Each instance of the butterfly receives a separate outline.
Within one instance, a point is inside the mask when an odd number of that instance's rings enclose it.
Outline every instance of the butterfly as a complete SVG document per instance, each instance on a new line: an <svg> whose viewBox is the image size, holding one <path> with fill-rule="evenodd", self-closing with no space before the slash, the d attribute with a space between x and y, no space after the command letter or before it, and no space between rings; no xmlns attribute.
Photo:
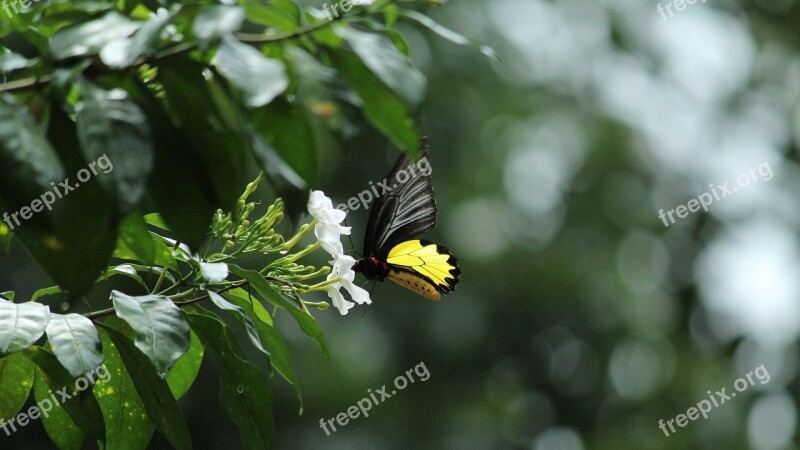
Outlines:
<svg viewBox="0 0 800 450"><path fill-rule="evenodd" d="M458 283L461 272L456 258L443 246L417 237L431 230L436 226L437 209L432 184L430 166L428 162L428 148L427 139L422 139L419 163L412 164L407 154L401 155L381 185L384 190L383 195L377 197L369 218L364 241L364 257L356 261L353 270L363 274L367 279L382 281L387 278L431 300L438 301L444 295L453 291ZM421 168L423 160L426 164L427 170Z"/></svg>

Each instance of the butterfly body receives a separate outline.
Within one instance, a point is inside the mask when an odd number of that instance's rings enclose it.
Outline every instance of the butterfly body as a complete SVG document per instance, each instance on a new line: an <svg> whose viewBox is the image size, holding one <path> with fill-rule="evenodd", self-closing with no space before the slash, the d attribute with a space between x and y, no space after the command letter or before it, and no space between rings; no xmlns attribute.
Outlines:
<svg viewBox="0 0 800 450"><path fill-rule="evenodd" d="M444 295L454 290L458 282L461 271L454 256L443 246L416 237L435 228L437 209L432 188L430 167L427 160L428 154L427 142L423 140L421 159L416 162L416 172L407 155L401 155L384 181L401 181L387 195L378 198L371 211L364 243L364 257L357 261L352 270L363 274L367 279L382 281L387 278L431 300L438 301ZM421 170L423 161L428 170ZM399 176L404 171L404 177Z"/></svg>
<svg viewBox="0 0 800 450"><path fill-rule="evenodd" d="M354 263L353 270L356 272L362 273L365 277L371 280L383 281L389 274L389 268L387 263L373 256L371 257L365 257L358 260Z"/></svg>

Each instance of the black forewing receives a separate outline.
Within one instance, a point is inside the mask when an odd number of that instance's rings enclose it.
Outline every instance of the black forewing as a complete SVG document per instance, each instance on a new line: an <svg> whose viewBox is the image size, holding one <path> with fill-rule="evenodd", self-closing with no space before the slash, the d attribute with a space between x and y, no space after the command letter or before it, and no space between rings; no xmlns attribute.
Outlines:
<svg viewBox="0 0 800 450"><path fill-rule="evenodd" d="M388 186L397 186L390 192L386 193L377 199L370 214L364 244L364 255L376 256L380 259L385 259L388 253L396 244L430 231L435 227L437 211L430 174L424 175L415 165L414 172L407 170L411 163L408 155L404 153L399 158L385 179ZM419 158L428 158L428 149L427 140L423 139ZM407 182L401 184L397 179L397 173L403 170L410 176Z"/></svg>

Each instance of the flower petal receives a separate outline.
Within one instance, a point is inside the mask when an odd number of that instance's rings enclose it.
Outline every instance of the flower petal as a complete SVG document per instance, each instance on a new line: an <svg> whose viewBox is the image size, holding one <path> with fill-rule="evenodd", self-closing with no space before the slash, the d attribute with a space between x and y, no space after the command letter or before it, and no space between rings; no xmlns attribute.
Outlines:
<svg viewBox="0 0 800 450"><path fill-rule="evenodd" d="M341 315L346 315L349 309L353 308L355 305L355 303L346 300L339 290L341 286L337 283L327 287L326 290L334 305L339 311Z"/></svg>
<svg viewBox="0 0 800 450"><path fill-rule="evenodd" d="M342 284L349 293L354 302L361 304L372 304L368 291L354 284L350 281L342 281Z"/></svg>
<svg viewBox="0 0 800 450"><path fill-rule="evenodd" d="M220 283L228 277L229 273L228 265L225 263L214 263L200 262L200 268L202 277L210 283Z"/></svg>

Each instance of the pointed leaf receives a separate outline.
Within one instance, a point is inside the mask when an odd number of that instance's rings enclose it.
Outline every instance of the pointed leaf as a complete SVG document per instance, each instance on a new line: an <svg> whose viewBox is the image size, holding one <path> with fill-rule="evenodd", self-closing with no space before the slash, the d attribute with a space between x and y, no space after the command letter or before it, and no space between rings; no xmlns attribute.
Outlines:
<svg viewBox="0 0 800 450"><path fill-rule="evenodd" d="M173 18L172 14L156 14L151 19L144 23L132 38L124 38L108 42L102 49L100 54L101 58L106 65L115 68L122 68L130 66L142 55L152 56L158 48L158 44L161 38L161 34L164 27L170 23Z"/></svg>
<svg viewBox="0 0 800 450"><path fill-rule="evenodd" d="M388 138L396 145L416 157L419 137L406 105L403 101L388 88L357 57L347 52L337 51L328 52L342 78L347 82L348 86L356 92L363 102L362 112L370 124Z"/></svg>
<svg viewBox="0 0 800 450"><path fill-rule="evenodd" d="M254 48L240 42L231 36L226 36L222 41L215 56L211 62L222 75L226 78L244 94L247 106L254 108L263 106L269 103L277 96L287 89L289 82L284 65L278 60L268 58Z"/></svg>
<svg viewBox="0 0 800 450"><path fill-rule="evenodd" d="M111 298L118 316L130 324L136 333L136 347L140 349L154 365L157 373L163 380L169 370L181 356L187 352L191 343L190 329L179 309L168 297L155 295L136 297L130 297L118 291L112 291Z"/></svg>
<svg viewBox="0 0 800 450"><path fill-rule="evenodd" d="M270 361L275 370L279 373L293 386L301 406L301 414L303 409L303 402L301 389L290 358L288 347L279 333L272 325L272 318L260 302L248 298L247 292L241 289L236 289L224 294L226 298L243 309L247 315L253 317L254 324L263 344L270 354Z"/></svg>
<svg viewBox="0 0 800 450"><path fill-rule="evenodd" d="M143 264L152 266L157 265L156 254L157 250L156 243L150 235L146 224L142 216L138 211L134 211L127 216L121 223L119 228L117 245L117 249L124 248L129 250Z"/></svg>
<svg viewBox="0 0 800 450"><path fill-rule="evenodd" d="M11 213L31 204L32 200L39 198L43 193L52 189L51 184L64 180L64 169L55 151L34 120L20 104L11 96L2 93L0 97L0 165L5 173L0 179L0 198ZM12 220L3 218L8 226L19 226L18 219ZM37 221L41 214L46 214L43 211L30 220Z"/></svg>
<svg viewBox="0 0 800 450"><path fill-rule="evenodd" d="M0 419L9 419L15 416L24 406L29 396L34 380L34 365L23 353L17 353L0 358Z"/></svg>
<svg viewBox="0 0 800 450"><path fill-rule="evenodd" d="M73 176L64 180L64 185L69 184L77 191L58 200L54 206L55 220L52 231L26 237L20 231L20 236L28 248L56 282L70 295L70 300L75 300L91 287L106 267L115 244L117 225L120 218L117 213L119 207L102 191L98 177L91 176L88 182L81 183ZM58 143L57 152L69 174L91 173L91 166L82 153L75 124L59 102L55 102L51 105L48 123L48 140ZM66 187L61 187L62 194Z"/></svg>
<svg viewBox="0 0 800 450"><path fill-rule="evenodd" d="M56 399L68 414L71 421L75 423L85 434L102 439L104 424L102 414L93 393L88 390L76 395L77 390L74 379L53 354L40 347L32 347L25 350L25 355L34 362L44 378L48 387L55 395Z"/></svg>
<svg viewBox="0 0 800 450"><path fill-rule="evenodd" d="M154 151L152 135L149 124L141 108L132 101L126 91L119 89L108 91L100 89L82 79L79 84L80 92L80 101L77 106L77 123L82 151L92 170L85 169L90 175L94 174L106 194L111 198L117 200L121 212L125 213L131 211L143 197L153 165Z"/></svg>
<svg viewBox="0 0 800 450"><path fill-rule="evenodd" d="M362 61L379 79L410 106L417 106L424 97L427 86L427 81L422 73L412 65L408 57L399 52L389 40L378 34L361 31L351 27L340 26L335 28L335 32L347 41Z"/></svg>
<svg viewBox="0 0 800 450"><path fill-rule="evenodd" d="M147 285L142 278L138 274L135 268L132 265L126 264L121 265L109 267L107 271L96 281L99 282L106 280L114 276L122 276L127 277L135 281L146 290L149 289Z"/></svg>
<svg viewBox="0 0 800 450"><path fill-rule="evenodd" d="M24 350L30 347L43 335L50 320L49 308L42 304L31 302L17 304L4 300L0 300L0 354L7 354Z"/></svg>
<svg viewBox="0 0 800 450"><path fill-rule="evenodd" d="M272 392L263 375L257 367L243 359L241 349L236 341L232 331L222 322L215 318L196 313L188 313L187 317L192 327L208 350L215 354L220 367L221 381L220 401L227 416L237 424L244 447L249 450L272 449L274 437L273 401Z"/></svg>
<svg viewBox="0 0 800 450"><path fill-rule="evenodd" d="M180 358L171 369L166 379L172 393L176 399L182 398L189 390L194 383L199 373L204 357L204 348L196 334L191 332L191 345L189 351Z"/></svg>
<svg viewBox="0 0 800 450"><path fill-rule="evenodd" d="M265 108L261 108L251 112L251 121L256 128L278 152L282 160L289 164L293 170L303 178L307 185L312 185L316 183L318 167L317 163L316 144L314 137L314 132L308 117L304 110L283 100L277 101ZM306 187L302 183L300 187Z"/></svg>
<svg viewBox="0 0 800 450"><path fill-rule="evenodd" d="M201 41L206 41L222 37L238 30L244 22L245 18L245 14L244 10L238 7L218 5L214 5L203 9L196 17L193 24L193 31L196 38Z"/></svg>
<svg viewBox="0 0 800 450"><path fill-rule="evenodd" d="M93 323L90 319L78 314L71 314L63 315L51 313L49 323L46 329L47 337L54 354L73 377L81 377L93 371L102 364L103 360L99 336Z"/></svg>
<svg viewBox="0 0 800 450"><path fill-rule="evenodd" d="M401 17L409 19L419 24L424 26L441 37L455 44L467 46L477 49L486 56L499 61L500 57L492 48L488 46L467 38L441 25L429 17L425 15L412 10L400 10Z"/></svg>
<svg viewBox="0 0 800 450"><path fill-rule="evenodd" d="M241 307L233 304L228 301L223 297L215 292L211 291L207 291L210 299L220 309L234 313L234 314L237 319L244 327L252 344L260 351L269 357L269 353L262 345L260 336L256 329L252 319Z"/></svg>
<svg viewBox="0 0 800 450"><path fill-rule="evenodd" d="M140 351L132 341L117 331L104 325L101 325L115 345L143 403L150 418L158 431L178 450L190 450L192 447L190 435L177 402L173 396L167 383L155 370L145 354Z"/></svg>
<svg viewBox="0 0 800 450"><path fill-rule="evenodd" d="M163 84L170 106L169 112L172 120L190 145L185 150L208 169L208 177L201 182L210 186L217 203L215 209L232 210L235 206L244 184L245 163L249 163L250 140L246 132L246 122L238 107L218 81L205 79L202 74L204 68L192 61L182 57L159 61L159 79ZM208 231L210 216L203 220L205 235Z"/></svg>
<svg viewBox="0 0 800 450"><path fill-rule="evenodd" d="M31 301L34 302L43 297L63 293L63 290L58 286L51 286L51 287L39 289L35 291L31 298Z"/></svg>
<svg viewBox="0 0 800 450"><path fill-rule="evenodd" d="M63 28L54 35L50 41L50 48L52 57L57 60L78 56L95 54L105 45L109 42L130 36L138 29L140 25L115 12L111 12L99 19Z"/></svg>
<svg viewBox="0 0 800 450"><path fill-rule="evenodd" d="M86 435L74 422L64 407L57 402L53 402L52 393L54 392L47 383L47 379L41 369L35 369L34 397L38 405L41 405L42 411L40 418L47 434L56 446L61 450L79 450L83 449Z"/></svg>
<svg viewBox="0 0 800 450"><path fill-rule="evenodd" d="M229 267L232 273L248 281L264 299L275 305L286 309L295 320L306 335L317 341L326 357L328 356L328 349L322 332L315 320L309 313L300 309L282 295L273 289L260 273L256 271L242 269L242 268L231 264Z"/></svg>
<svg viewBox="0 0 800 450"><path fill-rule="evenodd" d="M119 352L105 330L101 330L100 335L102 342L106 368L111 375L107 382L98 382L93 389L106 423L106 450L145 450L155 430L154 426L148 417L143 401L137 392L133 382L125 367Z"/></svg>

